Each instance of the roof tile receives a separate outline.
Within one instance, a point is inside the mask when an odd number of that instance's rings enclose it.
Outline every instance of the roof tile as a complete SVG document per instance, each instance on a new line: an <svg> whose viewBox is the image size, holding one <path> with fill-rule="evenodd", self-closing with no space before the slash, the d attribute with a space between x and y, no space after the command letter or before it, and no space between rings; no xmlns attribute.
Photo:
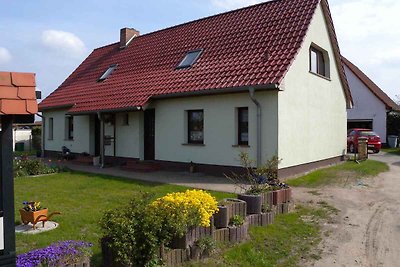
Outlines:
<svg viewBox="0 0 400 267"><path fill-rule="evenodd" d="M0 85L3 86L9 86L13 85L11 83L11 77L10 72L0 72Z"/></svg>
<svg viewBox="0 0 400 267"><path fill-rule="evenodd" d="M302 44L311 20L320 1L316 0L275 0L198 20L147 34L134 38L126 49L119 49L119 43L111 44L94 50L58 88L39 104L40 109L71 105L70 113L129 108L145 105L151 97L177 93L257 85L280 84ZM190 69L176 69L176 67L189 50L204 49L197 62ZM119 64L114 72L103 82L96 81L111 64Z"/></svg>
<svg viewBox="0 0 400 267"><path fill-rule="evenodd" d="M36 86L35 79L35 74L33 73L25 73L15 72L11 72L12 85L17 86L34 87Z"/></svg>

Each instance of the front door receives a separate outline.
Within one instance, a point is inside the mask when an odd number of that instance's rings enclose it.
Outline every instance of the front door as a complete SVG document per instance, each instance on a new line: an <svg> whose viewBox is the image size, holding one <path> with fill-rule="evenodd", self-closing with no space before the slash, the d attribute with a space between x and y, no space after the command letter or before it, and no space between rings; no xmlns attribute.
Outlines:
<svg viewBox="0 0 400 267"><path fill-rule="evenodd" d="M155 158L155 111L154 109L144 110L144 159L147 160L154 160Z"/></svg>

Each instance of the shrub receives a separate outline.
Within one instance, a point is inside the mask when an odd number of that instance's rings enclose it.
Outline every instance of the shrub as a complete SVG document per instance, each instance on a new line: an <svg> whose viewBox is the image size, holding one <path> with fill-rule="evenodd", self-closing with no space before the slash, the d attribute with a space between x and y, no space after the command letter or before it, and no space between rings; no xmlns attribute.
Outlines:
<svg viewBox="0 0 400 267"><path fill-rule="evenodd" d="M200 250L201 255L202 254L209 255L213 253L215 251L216 247L216 243L212 237L208 236L204 237L203 237L196 241L196 243L195 243Z"/></svg>
<svg viewBox="0 0 400 267"><path fill-rule="evenodd" d="M205 191L199 190L188 190L184 192L177 192L168 194L165 196L156 200L150 205L155 213L163 220L164 230L171 233L176 236L183 236L189 226L197 226L210 227L210 219L212 215L218 211L217 202L215 198Z"/></svg>
<svg viewBox="0 0 400 267"><path fill-rule="evenodd" d="M162 244L171 238L168 232L162 232L162 222L159 216L153 212L149 205L152 196L148 194L140 194L134 197L127 206L106 212L100 221L100 225L103 230L108 245L114 253L115 260L126 266L152 266L156 264L159 249Z"/></svg>
<svg viewBox="0 0 400 267"><path fill-rule="evenodd" d="M234 226L240 226L244 224L244 218L239 215L234 215L231 219L230 223Z"/></svg>
<svg viewBox="0 0 400 267"><path fill-rule="evenodd" d="M278 179L278 167L281 160L276 156L274 156L268 160L267 160L265 164L256 168L254 167L255 163L254 160L250 159L247 153L241 152L239 155L242 167L245 169L244 173L240 174L232 172L230 175L226 175L224 176L233 182L247 194L252 195L257 195L263 192L271 190L280 183Z"/></svg>
<svg viewBox="0 0 400 267"><path fill-rule="evenodd" d="M68 240L55 243L45 248L33 250L27 253L19 255L17 258L17 267L35 267L44 266L53 267L64 266L77 263L85 259L90 257L92 253L90 248L92 244L87 242L81 241Z"/></svg>
<svg viewBox="0 0 400 267"><path fill-rule="evenodd" d="M50 167L41 161L39 160L33 159L35 160L27 159L22 159L18 160L14 160L14 177L15 177L27 176L32 175L46 174L55 173L61 170L57 167Z"/></svg>

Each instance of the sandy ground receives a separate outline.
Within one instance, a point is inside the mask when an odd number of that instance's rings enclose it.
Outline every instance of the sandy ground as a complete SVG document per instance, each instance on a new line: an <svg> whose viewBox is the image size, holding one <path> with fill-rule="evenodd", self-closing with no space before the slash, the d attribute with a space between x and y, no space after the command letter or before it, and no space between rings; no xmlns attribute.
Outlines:
<svg viewBox="0 0 400 267"><path fill-rule="evenodd" d="M323 226L324 237L320 245L321 259L315 262L305 264L305 266L316 266L320 267L335 266L366 266L370 267L387 266L393 267L400 266L400 156L381 153L377 155L371 155L371 159L387 162L390 166L390 171L382 174L372 179L367 179L355 184L339 187L331 186L315 190L322 195L310 194L314 189L297 188L294 193L296 202L319 201L324 201L340 210L337 216Z"/></svg>

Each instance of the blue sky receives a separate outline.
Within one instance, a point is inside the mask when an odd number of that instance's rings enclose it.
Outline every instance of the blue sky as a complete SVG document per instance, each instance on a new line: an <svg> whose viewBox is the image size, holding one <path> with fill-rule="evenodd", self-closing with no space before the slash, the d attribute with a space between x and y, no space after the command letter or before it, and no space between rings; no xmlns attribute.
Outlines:
<svg viewBox="0 0 400 267"><path fill-rule="evenodd" d="M3 0L0 11L0 71L21 71L37 73L37 86L45 96L58 87L67 76L97 47L118 41L120 27L134 27L142 33L146 33L210 15L260 2L256 0L172 0L166 1L156 0L138 1L70 0L66 1L46 0L37 0L33 1L19 0L7 1ZM392 98L400 94L400 24L397 17L400 12L400 0L329 0L342 53L364 71Z"/></svg>

